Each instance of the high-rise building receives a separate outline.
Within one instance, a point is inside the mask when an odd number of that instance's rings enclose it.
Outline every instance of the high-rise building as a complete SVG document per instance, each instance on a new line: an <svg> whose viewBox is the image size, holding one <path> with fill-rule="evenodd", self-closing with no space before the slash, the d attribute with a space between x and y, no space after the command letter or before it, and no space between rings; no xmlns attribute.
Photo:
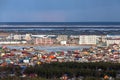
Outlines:
<svg viewBox="0 0 120 80"><path fill-rule="evenodd" d="M96 43L96 35L80 35L79 40L79 44L84 45L84 44L87 45L95 45Z"/></svg>

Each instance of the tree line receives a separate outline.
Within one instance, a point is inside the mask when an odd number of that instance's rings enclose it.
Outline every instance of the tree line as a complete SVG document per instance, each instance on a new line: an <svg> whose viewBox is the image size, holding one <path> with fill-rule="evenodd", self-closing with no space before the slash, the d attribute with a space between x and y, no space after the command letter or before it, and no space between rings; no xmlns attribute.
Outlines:
<svg viewBox="0 0 120 80"><path fill-rule="evenodd" d="M24 73L29 75L33 73L34 73L41 77L46 78L51 78L55 77L58 78L62 76L63 74L67 74L70 77L75 77L73 76L77 77L81 76L86 77L90 76L93 77L103 77L104 75L113 76L111 77L116 77L116 75L120 69L120 63L113 63L97 62L85 63L69 62L65 62L61 63L57 62L52 62L54 63L45 63L41 65L31 66L27 67Z"/></svg>

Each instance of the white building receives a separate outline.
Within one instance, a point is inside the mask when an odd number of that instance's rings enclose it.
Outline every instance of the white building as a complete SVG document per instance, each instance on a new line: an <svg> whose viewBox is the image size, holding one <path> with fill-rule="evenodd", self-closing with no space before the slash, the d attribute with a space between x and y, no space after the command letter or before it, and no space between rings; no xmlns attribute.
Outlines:
<svg viewBox="0 0 120 80"><path fill-rule="evenodd" d="M68 43L65 41L60 41L61 46L62 45L66 45Z"/></svg>
<svg viewBox="0 0 120 80"><path fill-rule="evenodd" d="M79 40L79 44L84 45L96 45L96 35L80 35Z"/></svg>
<svg viewBox="0 0 120 80"><path fill-rule="evenodd" d="M120 39L107 39L107 46L109 46L111 44L120 44Z"/></svg>
<svg viewBox="0 0 120 80"><path fill-rule="evenodd" d="M120 35L107 35L107 46L109 46L111 44L120 44Z"/></svg>
<svg viewBox="0 0 120 80"><path fill-rule="evenodd" d="M31 34L26 34L25 36L25 40L30 41L32 39Z"/></svg>
<svg viewBox="0 0 120 80"><path fill-rule="evenodd" d="M0 41L0 44L26 44L28 42L26 41Z"/></svg>
<svg viewBox="0 0 120 80"><path fill-rule="evenodd" d="M19 34L10 34L10 35L6 37L6 39L19 40L25 40L26 35L24 33L23 35Z"/></svg>
<svg viewBox="0 0 120 80"><path fill-rule="evenodd" d="M14 40L21 40L22 38L22 36L20 35L16 35L18 34L14 35Z"/></svg>

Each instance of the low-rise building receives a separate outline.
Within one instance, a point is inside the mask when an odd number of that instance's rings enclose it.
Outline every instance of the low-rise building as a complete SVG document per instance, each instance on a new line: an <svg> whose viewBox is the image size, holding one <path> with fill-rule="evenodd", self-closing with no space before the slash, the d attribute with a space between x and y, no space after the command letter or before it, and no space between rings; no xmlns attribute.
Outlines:
<svg viewBox="0 0 120 80"><path fill-rule="evenodd" d="M57 40L60 41L67 41L68 40L68 36L66 35L58 35Z"/></svg>
<svg viewBox="0 0 120 80"><path fill-rule="evenodd" d="M22 39L22 35L15 34L14 36L14 40L21 40Z"/></svg>
<svg viewBox="0 0 120 80"><path fill-rule="evenodd" d="M79 44L79 35L71 35L68 40L68 44Z"/></svg>
<svg viewBox="0 0 120 80"><path fill-rule="evenodd" d="M66 45L68 43L65 41L60 41L61 46L62 45Z"/></svg>
<svg viewBox="0 0 120 80"><path fill-rule="evenodd" d="M26 34L25 36L25 40L29 41L32 40L31 34Z"/></svg>
<svg viewBox="0 0 120 80"><path fill-rule="evenodd" d="M107 46L109 46L111 44L120 44L120 39L107 39Z"/></svg>
<svg viewBox="0 0 120 80"><path fill-rule="evenodd" d="M26 41L0 41L0 44L26 44L28 42Z"/></svg>

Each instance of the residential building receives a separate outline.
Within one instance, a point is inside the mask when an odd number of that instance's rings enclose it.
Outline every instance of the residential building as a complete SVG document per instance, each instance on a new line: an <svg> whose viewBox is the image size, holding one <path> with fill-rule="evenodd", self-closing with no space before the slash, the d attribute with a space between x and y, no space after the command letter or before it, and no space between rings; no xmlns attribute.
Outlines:
<svg viewBox="0 0 120 80"><path fill-rule="evenodd" d="M35 40L35 44L49 44L49 45L53 44L53 40L50 38L36 38Z"/></svg>
<svg viewBox="0 0 120 80"><path fill-rule="evenodd" d="M68 43L65 41L60 41L61 46L62 45L66 45Z"/></svg>
<svg viewBox="0 0 120 80"><path fill-rule="evenodd" d="M68 40L68 36L66 35L58 35L57 40L60 41L67 41Z"/></svg>
<svg viewBox="0 0 120 80"><path fill-rule="evenodd" d="M26 34L25 36L25 40L29 41L32 40L31 34Z"/></svg>
<svg viewBox="0 0 120 80"><path fill-rule="evenodd" d="M79 40L79 44L84 45L96 45L96 35L80 35Z"/></svg>
<svg viewBox="0 0 120 80"><path fill-rule="evenodd" d="M118 39L107 39L107 46L109 46L111 44L120 44L120 38Z"/></svg>
<svg viewBox="0 0 120 80"><path fill-rule="evenodd" d="M17 34L14 35L14 40L21 40L22 38L22 36Z"/></svg>

